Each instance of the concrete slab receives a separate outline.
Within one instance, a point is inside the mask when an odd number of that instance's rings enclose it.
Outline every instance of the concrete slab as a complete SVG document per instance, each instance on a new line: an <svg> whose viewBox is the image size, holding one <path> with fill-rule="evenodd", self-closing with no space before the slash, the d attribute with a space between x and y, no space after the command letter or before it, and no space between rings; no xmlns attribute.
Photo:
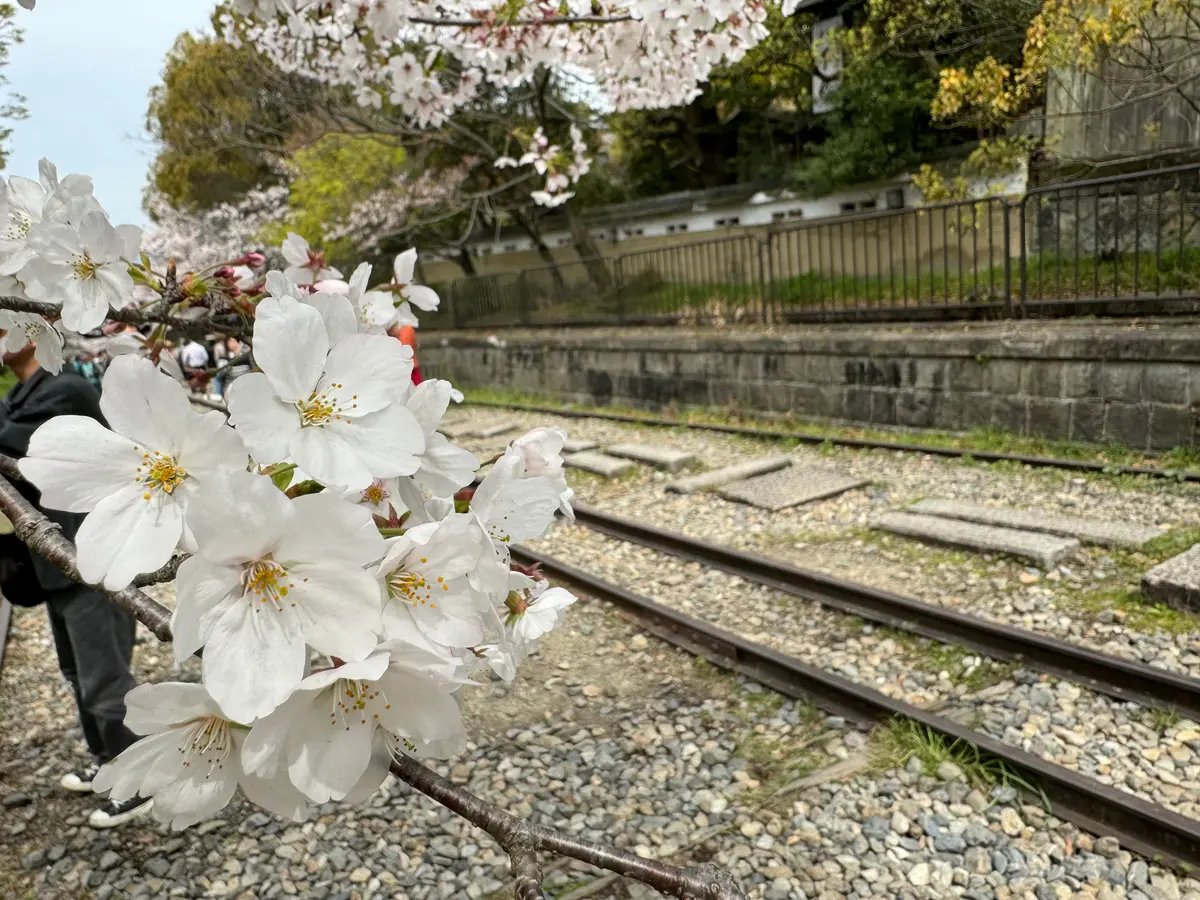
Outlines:
<svg viewBox="0 0 1200 900"><path fill-rule="evenodd" d="M488 438L501 435L516 430L519 426L517 422L511 421L507 421L475 430L471 432L471 436L481 438Z"/></svg>
<svg viewBox="0 0 1200 900"><path fill-rule="evenodd" d="M1152 568L1144 574L1141 585L1143 594L1149 600L1183 610L1195 612L1200 611L1200 543Z"/></svg>
<svg viewBox="0 0 1200 900"><path fill-rule="evenodd" d="M826 468L792 466L727 486L717 491L721 497L771 511L775 511L835 495L868 484L867 480Z"/></svg>
<svg viewBox="0 0 1200 900"><path fill-rule="evenodd" d="M466 436L474 432L475 428L475 424L469 421L446 422L444 421L438 426L437 430L448 438L453 439Z"/></svg>
<svg viewBox="0 0 1200 900"><path fill-rule="evenodd" d="M668 491L683 494L690 494L708 490L728 484L782 469L792 464L792 458L787 456L771 456L750 460L723 468L684 478L668 483L664 488Z"/></svg>
<svg viewBox="0 0 1200 900"><path fill-rule="evenodd" d="M634 464L626 460L606 455L598 452L585 451L564 456L564 465L610 478L617 477L634 468Z"/></svg>
<svg viewBox="0 0 1200 900"><path fill-rule="evenodd" d="M1124 522L1077 517L1044 510L1018 509L945 499L925 499L908 508L909 512L962 520L989 525L1062 535L1076 538L1086 544L1137 549L1150 540L1162 534L1164 529Z"/></svg>
<svg viewBox="0 0 1200 900"><path fill-rule="evenodd" d="M1040 532L1026 531L974 523L953 519L902 512L884 514L874 523L873 527L927 542L957 547L983 553L1003 553L1031 561L1046 569L1052 568L1079 549L1081 543L1076 539Z"/></svg>
<svg viewBox="0 0 1200 900"><path fill-rule="evenodd" d="M600 445L597 441L584 439L567 439L564 443L562 452L568 454L581 452L594 449Z"/></svg>
<svg viewBox="0 0 1200 900"><path fill-rule="evenodd" d="M628 444L619 444L607 447L605 451L608 455L631 459L673 473L696 461L695 454L660 445Z"/></svg>

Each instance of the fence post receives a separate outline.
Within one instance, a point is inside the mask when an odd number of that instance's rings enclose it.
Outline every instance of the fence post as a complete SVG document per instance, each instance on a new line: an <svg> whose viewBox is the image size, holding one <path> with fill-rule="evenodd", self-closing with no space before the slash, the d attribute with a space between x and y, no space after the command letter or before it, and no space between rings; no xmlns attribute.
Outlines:
<svg viewBox="0 0 1200 900"><path fill-rule="evenodd" d="M462 328L459 315L459 305L457 301L457 279L449 283L449 291L448 304L452 329L457 329Z"/></svg>
<svg viewBox="0 0 1200 900"><path fill-rule="evenodd" d="M531 317L530 313L531 301L528 291L528 285L525 270L520 270L517 276L517 306L518 320L519 324L526 325L530 324Z"/></svg>
<svg viewBox="0 0 1200 900"><path fill-rule="evenodd" d="M1004 269L1004 301L1006 318L1013 318L1012 291L1012 282L1011 227L1011 216L1012 204L1007 200L1002 200L1004 212L1003 221Z"/></svg>
<svg viewBox="0 0 1200 900"><path fill-rule="evenodd" d="M755 239L757 246L759 294L759 300L761 308L761 321L763 325L770 324L772 319L768 294L767 271L765 255L769 252L769 243L760 237Z"/></svg>
<svg viewBox="0 0 1200 900"><path fill-rule="evenodd" d="M622 263L623 256L619 254L612 259L613 269L613 275L615 307L618 324L624 325L625 321L623 268Z"/></svg>
<svg viewBox="0 0 1200 900"><path fill-rule="evenodd" d="M1019 276L1020 287L1018 297L1022 318L1024 315L1027 292L1027 240L1026 227L1027 197L1022 197L1019 203L1019 233L1020 247L1018 256Z"/></svg>

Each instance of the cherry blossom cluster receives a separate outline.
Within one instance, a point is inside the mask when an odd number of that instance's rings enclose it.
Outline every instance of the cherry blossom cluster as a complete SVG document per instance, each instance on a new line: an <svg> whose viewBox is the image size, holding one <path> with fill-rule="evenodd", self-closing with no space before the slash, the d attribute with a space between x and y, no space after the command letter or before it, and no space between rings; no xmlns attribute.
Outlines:
<svg viewBox="0 0 1200 900"><path fill-rule="evenodd" d="M151 194L146 200L146 208L154 222L154 227L148 231L143 240L143 249L154 259L174 258L184 270L198 270L215 266L239 256L248 248L252 248L265 225L286 220L290 188L284 184L250 190L235 203L222 204L198 214L176 209L160 194Z"/></svg>
<svg viewBox="0 0 1200 900"><path fill-rule="evenodd" d="M569 154L556 144L551 144L540 126L530 138L529 148L519 159L500 157L493 164L498 168L532 165L537 173L546 177L544 188L530 194L531 199L537 204L548 207L559 206L575 195L566 188L576 183L590 170L592 161L581 129L573 123L568 130L572 144Z"/></svg>
<svg viewBox="0 0 1200 900"><path fill-rule="evenodd" d="M412 385L412 350L385 332L440 302L433 289L412 283L416 251L399 254L389 283L370 289L371 266L363 263L346 279L302 238L292 233L281 248L288 268L258 276L261 255L247 254L199 280L238 283L243 312L252 316L253 369L227 388L228 413L196 411L181 380L159 370L136 337L104 374L101 408L108 426L86 416L58 416L38 428L19 467L48 508L86 514L76 535L77 567L82 580L116 592L181 555L172 624L177 662L202 651L202 684L142 684L127 695L127 725L143 738L102 768L93 785L119 802L139 794L153 799L155 816L178 830L216 813L238 792L280 816L301 819L313 803L362 801L379 788L396 756L445 757L464 749L466 738L456 693L488 670L507 681L576 598L512 566L510 545L543 535L558 513L572 515L561 455L565 434L539 428L514 441L473 489L481 462L438 431L450 401L462 399L446 380ZM0 310L10 350L27 342L61 346L60 328L78 331L99 326L110 310L134 305L135 280L178 314L177 303L139 255L136 229L112 227L81 175L61 179L47 162L38 183L13 176L5 183L0 264L8 297L34 297L57 306L58 320Z"/></svg>
<svg viewBox="0 0 1200 900"><path fill-rule="evenodd" d="M334 0L322 3L285 0L235 0L234 11L222 17L224 37L233 43L248 42L283 70L351 90L360 104L378 108L387 100L421 128L440 127L455 111L474 101L485 84L504 89L529 82L540 67L570 72L587 84L596 106L614 111L690 104L717 63L738 61L767 35L765 0L616 0L573 0L555 5L544 0L441 0ZM534 200L563 202L557 175ZM587 150L576 142L573 165L578 168ZM561 174L574 181L583 173L564 170Z"/></svg>

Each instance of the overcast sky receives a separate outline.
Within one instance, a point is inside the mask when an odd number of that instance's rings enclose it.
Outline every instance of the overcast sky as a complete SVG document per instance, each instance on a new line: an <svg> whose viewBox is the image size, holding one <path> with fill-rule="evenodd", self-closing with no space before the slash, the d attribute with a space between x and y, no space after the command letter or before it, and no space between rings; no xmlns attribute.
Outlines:
<svg viewBox="0 0 1200 900"><path fill-rule="evenodd" d="M25 43L12 49L7 75L14 90L26 96L29 120L15 123L6 173L37 177L37 160L46 156L57 165L61 176L74 171L90 174L95 182L95 193L114 223L147 224L140 202L152 149L145 136L144 121L149 90L158 80L167 53L180 31L205 29L216 0L38 0L36 11L17 10L17 22L24 30Z"/></svg>

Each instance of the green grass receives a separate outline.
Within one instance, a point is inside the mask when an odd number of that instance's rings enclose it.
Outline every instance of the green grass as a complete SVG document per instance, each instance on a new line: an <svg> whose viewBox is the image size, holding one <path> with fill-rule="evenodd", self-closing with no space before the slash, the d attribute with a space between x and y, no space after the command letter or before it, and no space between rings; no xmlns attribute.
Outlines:
<svg viewBox="0 0 1200 900"><path fill-rule="evenodd" d="M0 396L6 395L18 382L16 375L7 367L0 369Z"/></svg>
<svg viewBox="0 0 1200 900"><path fill-rule="evenodd" d="M1020 269L1014 259L1006 296L1004 265L974 267L966 257L960 262L956 248L950 247L945 255L937 251L917 269L912 263L906 268L898 261L892 271L882 275L825 273L810 271L760 286L756 281L666 282L648 272L624 285L619 297L603 298L605 310L630 315L649 315L720 307L727 311L739 308L754 311L764 298L784 308L922 306L966 303L993 304L999 310L1007 297L1020 301ZM1112 261L1052 252L1029 255L1026 268L1028 301L1122 297L1163 293L1189 293L1200 290L1200 248L1167 249L1156 258L1155 253L1124 253ZM843 265L861 270L875 267L876 259L842 260ZM571 311L563 304L551 308L565 316Z"/></svg>
<svg viewBox="0 0 1200 900"><path fill-rule="evenodd" d="M978 428L964 433L918 430L889 430L867 427L833 425L790 415L763 417L738 409L685 408L675 416L684 424L735 425L766 430L789 430L824 439L818 446L821 453L833 453L836 439L854 439L886 442L903 446L923 445L976 453L989 452L1094 462L1112 466L1133 465L1170 470L1187 469L1200 470L1200 449L1180 447L1157 457L1114 443L1100 445L1019 435L993 428ZM571 411L597 412L647 418L672 418L671 414L651 412L626 405L598 406L560 403L548 397L484 388L469 388L464 391L468 401L540 406ZM989 462L972 456L962 462L966 465L988 464L1002 469L1021 470L1024 464L1008 461ZM1123 483L1145 486L1145 478L1114 473L1089 473L1088 477L1118 479ZM785 443L794 447L800 442L791 437ZM767 438L777 445L784 442Z"/></svg>
<svg viewBox="0 0 1200 900"><path fill-rule="evenodd" d="M1163 605L1148 602L1136 588L1124 588L1116 587L1086 592L1079 594L1076 600L1081 607L1094 613L1110 610L1123 612L1121 623L1125 628L1138 632L1152 634L1158 631L1173 635L1189 634L1200 630L1200 620L1192 614Z"/></svg>
<svg viewBox="0 0 1200 900"><path fill-rule="evenodd" d="M1153 731L1163 733L1176 726L1183 718L1177 709L1171 708L1167 709L1155 707L1147 710L1142 722Z"/></svg>
<svg viewBox="0 0 1200 900"><path fill-rule="evenodd" d="M873 731L870 745L870 766L873 771L880 773L902 768L914 758L920 760L924 775L935 776L938 766L945 762L952 762L962 771L968 782L980 788L1001 784L1019 788L1040 796L1048 809L1048 800L1039 787L1023 778L1006 762L984 753L974 744L961 739L952 740L921 724L905 718L896 718Z"/></svg>
<svg viewBox="0 0 1200 900"><path fill-rule="evenodd" d="M1200 541L1200 526L1192 526L1183 528L1175 529L1148 542L1142 548L1141 552L1152 560L1160 562L1184 552Z"/></svg>
<svg viewBox="0 0 1200 900"><path fill-rule="evenodd" d="M964 686L968 692L973 693L1010 679L1014 671L1020 666L1016 663L990 659L958 645L945 644L904 631L884 626L877 626L874 634L890 638L907 651L914 666L924 673L936 675L945 671L953 684ZM981 661L968 672L967 658L975 658Z"/></svg>

